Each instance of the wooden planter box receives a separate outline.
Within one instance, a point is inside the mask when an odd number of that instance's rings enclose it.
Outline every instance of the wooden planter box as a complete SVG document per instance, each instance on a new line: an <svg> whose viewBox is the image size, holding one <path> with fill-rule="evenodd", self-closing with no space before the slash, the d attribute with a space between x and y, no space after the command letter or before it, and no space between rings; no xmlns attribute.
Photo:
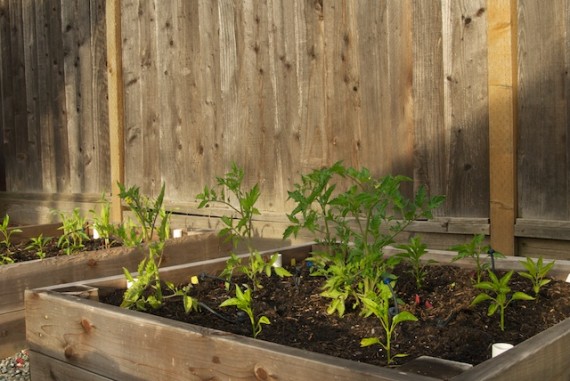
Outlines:
<svg viewBox="0 0 570 381"><path fill-rule="evenodd" d="M63 256L30 261L0 266L0 358L4 358L26 347L24 319L24 290L120 274L123 267L127 268L131 271L135 271L139 262L145 257L145 246L136 248L119 247L106 250L100 250L80 253L68 256ZM217 233L211 231L198 233L169 240L166 245L163 265L168 266L227 255L227 244L222 244L217 237ZM35 228L34 233L27 237L37 237L41 231ZM48 226L56 232L60 225ZM56 235L51 230L49 236Z"/></svg>
<svg viewBox="0 0 570 381"><path fill-rule="evenodd" d="M27 337L31 354L32 381L57 379L106 380L172 380L317 380L384 380L388 381L417 380L434 381L439 379L337 358L154 316L100 303L96 298L117 287L124 288L127 283L122 275L100 279L26 291L26 315ZM567 365L570 361L570 318L520 344L499 357L488 360L448 379L455 381L510 380L524 381L569 379L570 369ZM161 269L163 279L175 282L187 281L190 276L204 272L215 273L224 267L225 259L219 258ZM283 254L284 264L294 258L301 260L313 249L310 244L263 252L267 254L277 251ZM551 274L556 277L565 279L570 269L570 262L560 261ZM498 268L523 269L518 263L519 257L499 261ZM449 253L433 252L428 257L447 264L453 256ZM465 260L458 265L468 265Z"/></svg>

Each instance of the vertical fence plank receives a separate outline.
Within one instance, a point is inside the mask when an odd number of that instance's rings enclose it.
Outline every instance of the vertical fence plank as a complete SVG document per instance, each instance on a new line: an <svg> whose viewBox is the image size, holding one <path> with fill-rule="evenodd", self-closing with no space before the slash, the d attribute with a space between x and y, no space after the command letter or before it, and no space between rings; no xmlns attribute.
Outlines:
<svg viewBox="0 0 570 381"><path fill-rule="evenodd" d="M516 84L517 56L517 0L498 0L489 2L488 16L489 22L488 26L489 106L490 194L490 222L491 244L495 249L506 255L515 255L514 226L516 215L516 141L517 125L516 112L517 90Z"/></svg>
<svg viewBox="0 0 570 381"><path fill-rule="evenodd" d="M111 165L112 196L111 207L111 217L114 222L122 222L122 211L117 182L123 183L124 175L124 120L123 97L122 61L121 38L121 0L107 0L106 5L107 47L107 65L109 100L109 133Z"/></svg>

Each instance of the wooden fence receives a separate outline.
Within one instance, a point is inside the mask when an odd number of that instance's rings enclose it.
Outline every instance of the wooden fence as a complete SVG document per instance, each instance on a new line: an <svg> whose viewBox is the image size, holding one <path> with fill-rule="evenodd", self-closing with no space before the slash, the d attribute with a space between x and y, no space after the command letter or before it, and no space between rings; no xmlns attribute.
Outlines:
<svg viewBox="0 0 570 381"><path fill-rule="evenodd" d="M368 167L374 174L398 173L413 177L415 186L426 184L431 194L445 194L448 202L437 212L438 222L423 229L437 234L491 232L504 250L563 256L570 233L568 129L570 125L570 0L551 0L546 7L541 0L270 0L124 0L119 3L120 21L111 31L107 27L105 0L0 0L0 119L3 142L0 174L4 172L5 191L0 198L3 210L38 221L46 218L46 208L79 201L93 202L118 179L156 195L162 183L166 183L168 201L176 211L195 213L194 196L235 161L245 169L249 185L258 182L262 189L261 208L268 220L284 222L283 213L288 210L287 193L303 172L343 159L347 165ZM107 76L107 41L111 39L119 44L119 67ZM122 107L108 106L108 98L122 102ZM119 137L119 145L110 136Z"/></svg>

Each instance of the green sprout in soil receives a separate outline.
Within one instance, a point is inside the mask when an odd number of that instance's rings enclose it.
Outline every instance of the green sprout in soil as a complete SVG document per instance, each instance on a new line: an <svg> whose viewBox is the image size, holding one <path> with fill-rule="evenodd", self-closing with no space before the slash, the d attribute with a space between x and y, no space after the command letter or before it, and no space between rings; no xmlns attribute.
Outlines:
<svg viewBox="0 0 570 381"><path fill-rule="evenodd" d="M472 279L475 284L481 283L483 273L489 268L489 264L484 262L482 256L485 253L493 253L492 259L504 257L504 255L494 251L488 245L484 245L483 242L485 238L485 234L477 234L467 243L451 247L450 250L457 252L457 255L451 261L455 261L470 257L475 262L475 279Z"/></svg>
<svg viewBox="0 0 570 381"><path fill-rule="evenodd" d="M11 239L13 234L21 233L23 230L16 228L9 228L9 216L6 214L3 218L2 222L0 225L0 233L3 238L0 242L0 244L4 245L8 253L10 253L10 249L12 245Z"/></svg>
<svg viewBox="0 0 570 381"><path fill-rule="evenodd" d="M392 337L397 326L402 323L408 321L417 321L417 318L411 313L407 311L401 311L392 316L390 312L390 305L393 298L392 288L383 281L379 286L378 291L361 298L362 302L365 306L367 311L365 316L375 315L379 320L384 331L384 342L378 337L370 337L361 339L361 346L364 347L379 344L386 352L386 357L388 365L392 364L395 358L405 357L407 354L398 354L392 355Z"/></svg>
<svg viewBox="0 0 570 381"><path fill-rule="evenodd" d="M541 288L552 281L548 278L546 278L553 267L555 263L555 260L547 264L543 264L543 259L541 256L536 262L527 256L526 261L522 261L518 262L528 271L517 273L521 276L531 281L532 283L532 288L536 298L538 298Z"/></svg>
<svg viewBox="0 0 570 381"><path fill-rule="evenodd" d="M474 306L485 301L489 301L490 303L487 314L489 316L493 316L498 310L500 317L500 328L503 332L505 328L505 312L510 303L516 300L534 300L535 298L523 292L515 292L511 294L511 289L509 284L514 271L507 272L504 276L499 279L495 273L488 269L488 273L490 281L481 281L473 286L484 291L476 296L470 306Z"/></svg>
<svg viewBox="0 0 570 381"><path fill-rule="evenodd" d="M266 325L270 324L270 320L264 315L260 316L256 316L253 310L252 301L252 289L248 287L245 288L245 291L242 291L240 287L236 284L236 296L228 299L221 303L219 307L235 306L240 310L246 313L250 320L251 324L252 332L252 336L255 338L261 333L262 329L262 325Z"/></svg>
<svg viewBox="0 0 570 381"><path fill-rule="evenodd" d="M419 291L422 288L424 280L427 274L427 267L431 264L437 262L433 260L422 261L423 256L427 253L427 245L423 244L420 237L416 236L411 238L408 244L399 245L396 247L405 251L396 255L411 266L410 272L414 277L416 282L416 286Z"/></svg>
<svg viewBox="0 0 570 381"><path fill-rule="evenodd" d="M46 255L46 251L45 250L47 245L48 245L52 238L50 237L43 237L43 234L41 234L37 237L35 237L31 238L29 245L25 248L28 250L34 250L36 254L36 256L40 259L44 259Z"/></svg>
<svg viewBox="0 0 570 381"><path fill-rule="evenodd" d="M90 240L85 230L86 228L86 219L81 216L79 208L74 208L70 215L60 211L53 211L53 213L60 216L62 223L62 227L58 228L64 232L58 239L57 246L61 249L68 255L70 255L84 248L84 242Z"/></svg>

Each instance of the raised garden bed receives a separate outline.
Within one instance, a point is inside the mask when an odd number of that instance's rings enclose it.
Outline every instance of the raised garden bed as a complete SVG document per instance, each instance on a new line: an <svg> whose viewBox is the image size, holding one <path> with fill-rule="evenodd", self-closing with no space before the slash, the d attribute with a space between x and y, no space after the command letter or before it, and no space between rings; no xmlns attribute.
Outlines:
<svg viewBox="0 0 570 381"><path fill-rule="evenodd" d="M143 246L134 248L120 247L82 252L74 254L14 263L0 266L0 357L5 357L25 347L24 304L24 290L53 285L120 274L123 267L135 272L138 264L144 256L145 248ZM225 255L227 245L221 243L214 232L202 231L167 241L163 265L168 266ZM57 231L58 225L49 225L49 230L43 230L44 235L54 236ZM42 230L35 226L32 233L28 234L29 237L37 237ZM22 233L15 237L21 238L26 235ZM209 250L203 253L204 246Z"/></svg>
<svg viewBox="0 0 570 381"><path fill-rule="evenodd" d="M154 380L158 379L183 380L193 379L288 380L339 379L346 380L436 380L435 376L421 376L411 371L412 367L391 369L339 358L172 320L148 314L123 309L95 300L127 285L123 275L34 290L26 292L26 309L27 335L32 357L32 377L39 379L63 377L90 380ZM567 379L569 371L566 366L570 356L565 349L570 343L570 318L523 342L499 357L490 359L447 379L455 380L506 380ZM224 267L225 260L220 258L165 268L161 271L163 279L177 283L187 282L190 277L204 272L215 274ZM298 264L312 249L311 244L277 250L283 254L283 262L288 263L294 257ZM550 275L564 280L570 271L570 262L559 261ZM518 262L521 258L508 258L497 262L497 269L522 269ZM451 261L451 253L432 252L425 259L436 259L440 264ZM470 262L463 260L455 263L460 266L468 266ZM86 298L68 294L82 292Z"/></svg>

